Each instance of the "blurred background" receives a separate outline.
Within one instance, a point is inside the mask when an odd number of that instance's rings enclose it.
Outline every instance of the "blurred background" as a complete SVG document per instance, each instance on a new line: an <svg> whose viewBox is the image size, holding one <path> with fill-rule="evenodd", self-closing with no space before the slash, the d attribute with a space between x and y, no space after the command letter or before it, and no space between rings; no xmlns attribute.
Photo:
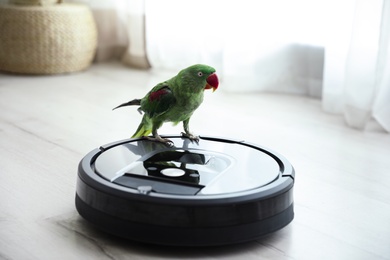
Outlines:
<svg viewBox="0 0 390 260"><path fill-rule="evenodd" d="M195 63L204 63L213 65L219 73L226 91L237 92L268 91L306 95L321 99L324 111L343 115L347 124L353 128L364 129L371 120L375 120L385 131L390 132L390 1L374 0L297 0L253 1L247 0L233 1L211 0L184 1L174 0L117 0L111 1L73 1L85 3L91 7L98 26L99 37L96 61L99 62L113 58L120 59L127 65L175 71Z"/></svg>
<svg viewBox="0 0 390 260"><path fill-rule="evenodd" d="M72 2L85 4L91 8L98 32L97 50L93 62L103 62L111 60L121 60L123 64L138 68L177 71L184 67L197 63L207 63L216 68L224 85L224 90L231 92L254 92L263 91L289 93L309 96L321 99L323 110L327 112L341 114L349 126L359 129L365 129L369 123L375 122L384 131L390 132L390 1L376 0L297 0L253 1L247 0L233 1L211 0L184 1L174 0L78 0L66 1L62 3ZM11 2L26 2L34 0L0 0L1 5Z"/></svg>

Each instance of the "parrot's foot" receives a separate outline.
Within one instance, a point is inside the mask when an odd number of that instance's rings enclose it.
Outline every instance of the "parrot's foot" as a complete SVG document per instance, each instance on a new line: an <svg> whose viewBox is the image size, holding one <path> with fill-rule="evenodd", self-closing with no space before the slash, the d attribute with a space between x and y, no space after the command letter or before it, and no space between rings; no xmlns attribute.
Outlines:
<svg viewBox="0 0 390 260"><path fill-rule="evenodd" d="M150 141L158 142L166 144L170 146L173 146L174 142L169 139L165 138L160 137L162 136L157 135L154 137L148 136L144 136L144 138Z"/></svg>
<svg viewBox="0 0 390 260"><path fill-rule="evenodd" d="M194 135L190 133L186 133L182 132L181 134L183 138L184 137L188 138L192 141L196 141L194 142L199 143L199 136Z"/></svg>

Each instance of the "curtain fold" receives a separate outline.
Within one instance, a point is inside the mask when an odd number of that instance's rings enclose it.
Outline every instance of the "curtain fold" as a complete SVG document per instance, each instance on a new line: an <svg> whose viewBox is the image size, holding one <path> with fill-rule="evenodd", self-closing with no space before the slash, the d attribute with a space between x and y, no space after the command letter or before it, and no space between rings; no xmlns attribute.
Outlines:
<svg viewBox="0 0 390 260"><path fill-rule="evenodd" d="M378 65L379 69L381 72L378 77L377 84L378 84L376 96L373 107L373 116L386 131L390 133L390 1L384 1L383 6L381 28L381 35L379 47L381 51L380 50L379 58L381 59Z"/></svg>
<svg viewBox="0 0 390 260"><path fill-rule="evenodd" d="M353 16L348 16L349 20L345 23L345 27L338 27L339 33L342 37L334 39L325 46L326 50L323 95L323 107L325 111L330 112L343 114L346 122L350 126L355 128L364 130L367 126L373 117L386 131L390 132L390 108L386 106L390 100L389 93L390 85L389 76L390 72L389 63L389 21L390 14L388 1L376 0L357 0L353 7Z"/></svg>
<svg viewBox="0 0 390 260"><path fill-rule="evenodd" d="M97 62L102 62L110 60L122 60L123 64L133 67L143 69L151 68L147 57L145 47L145 19L144 0L65 0L62 2L74 2L89 5L93 13L98 29L98 45L95 60Z"/></svg>
<svg viewBox="0 0 390 260"><path fill-rule="evenodd" d="M128 2L128 8L129 12L128 15L127 24L129 39L129 44L127 47L126 51L122 57L122 62L127 65L133 67L141 69L147 69L151 67L148 58L146 51L145 26L145 0L133 0Z"/></svg>
<svg viewBox="0 0 390 260"><path fill-rule="evenodd" d="M388 47L384 35L386 32L383 27L387 25L383 22L387 16L384 6L386 3L380 0L359 0L355 3L351 26L346 31L342 46L325 46L328 50L325 65L325 70L328 70L324 80L324 97L323 104L325 111L342 113L348 125L358 129L364 129L372 117L375 100L382 95L379 91L381 87L387 88L382 83L385 75L384 64L385 60L383 58L387 51ZM338 40L334 44L342 42Z"/></svg>

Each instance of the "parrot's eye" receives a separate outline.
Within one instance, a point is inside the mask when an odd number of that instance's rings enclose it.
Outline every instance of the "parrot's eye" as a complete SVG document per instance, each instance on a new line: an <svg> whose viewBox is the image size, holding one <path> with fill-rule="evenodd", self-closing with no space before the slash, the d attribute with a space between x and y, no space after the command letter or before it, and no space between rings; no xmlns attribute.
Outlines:
<svg viewBox="0 0 390 260"><path fill-rule="evenodd" d="M199 71L198 74L199 77L202 77L203 75L203 73Z"/></svg>

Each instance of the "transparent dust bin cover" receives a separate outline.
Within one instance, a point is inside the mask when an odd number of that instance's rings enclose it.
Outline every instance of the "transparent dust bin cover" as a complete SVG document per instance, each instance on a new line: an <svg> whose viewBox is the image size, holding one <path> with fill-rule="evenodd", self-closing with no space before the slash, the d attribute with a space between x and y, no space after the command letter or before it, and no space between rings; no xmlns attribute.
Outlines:
<svg viewBox="0 0 390 260"><path fill-rule="evenodd" d="M281 175L281 170L277 161L266 152L261 149L238 142L232 142L221 139L201 139L198 144L185 138L176 137L171 139L175 144L171 147L162 144L145 140L132 140L109 147L97 157L94 163L94 171L107 181L126 187L140 190L149 187L155 192L165 194L196 195L195 196L224 194L254 189L267 185L277 179Z"/></svg>

